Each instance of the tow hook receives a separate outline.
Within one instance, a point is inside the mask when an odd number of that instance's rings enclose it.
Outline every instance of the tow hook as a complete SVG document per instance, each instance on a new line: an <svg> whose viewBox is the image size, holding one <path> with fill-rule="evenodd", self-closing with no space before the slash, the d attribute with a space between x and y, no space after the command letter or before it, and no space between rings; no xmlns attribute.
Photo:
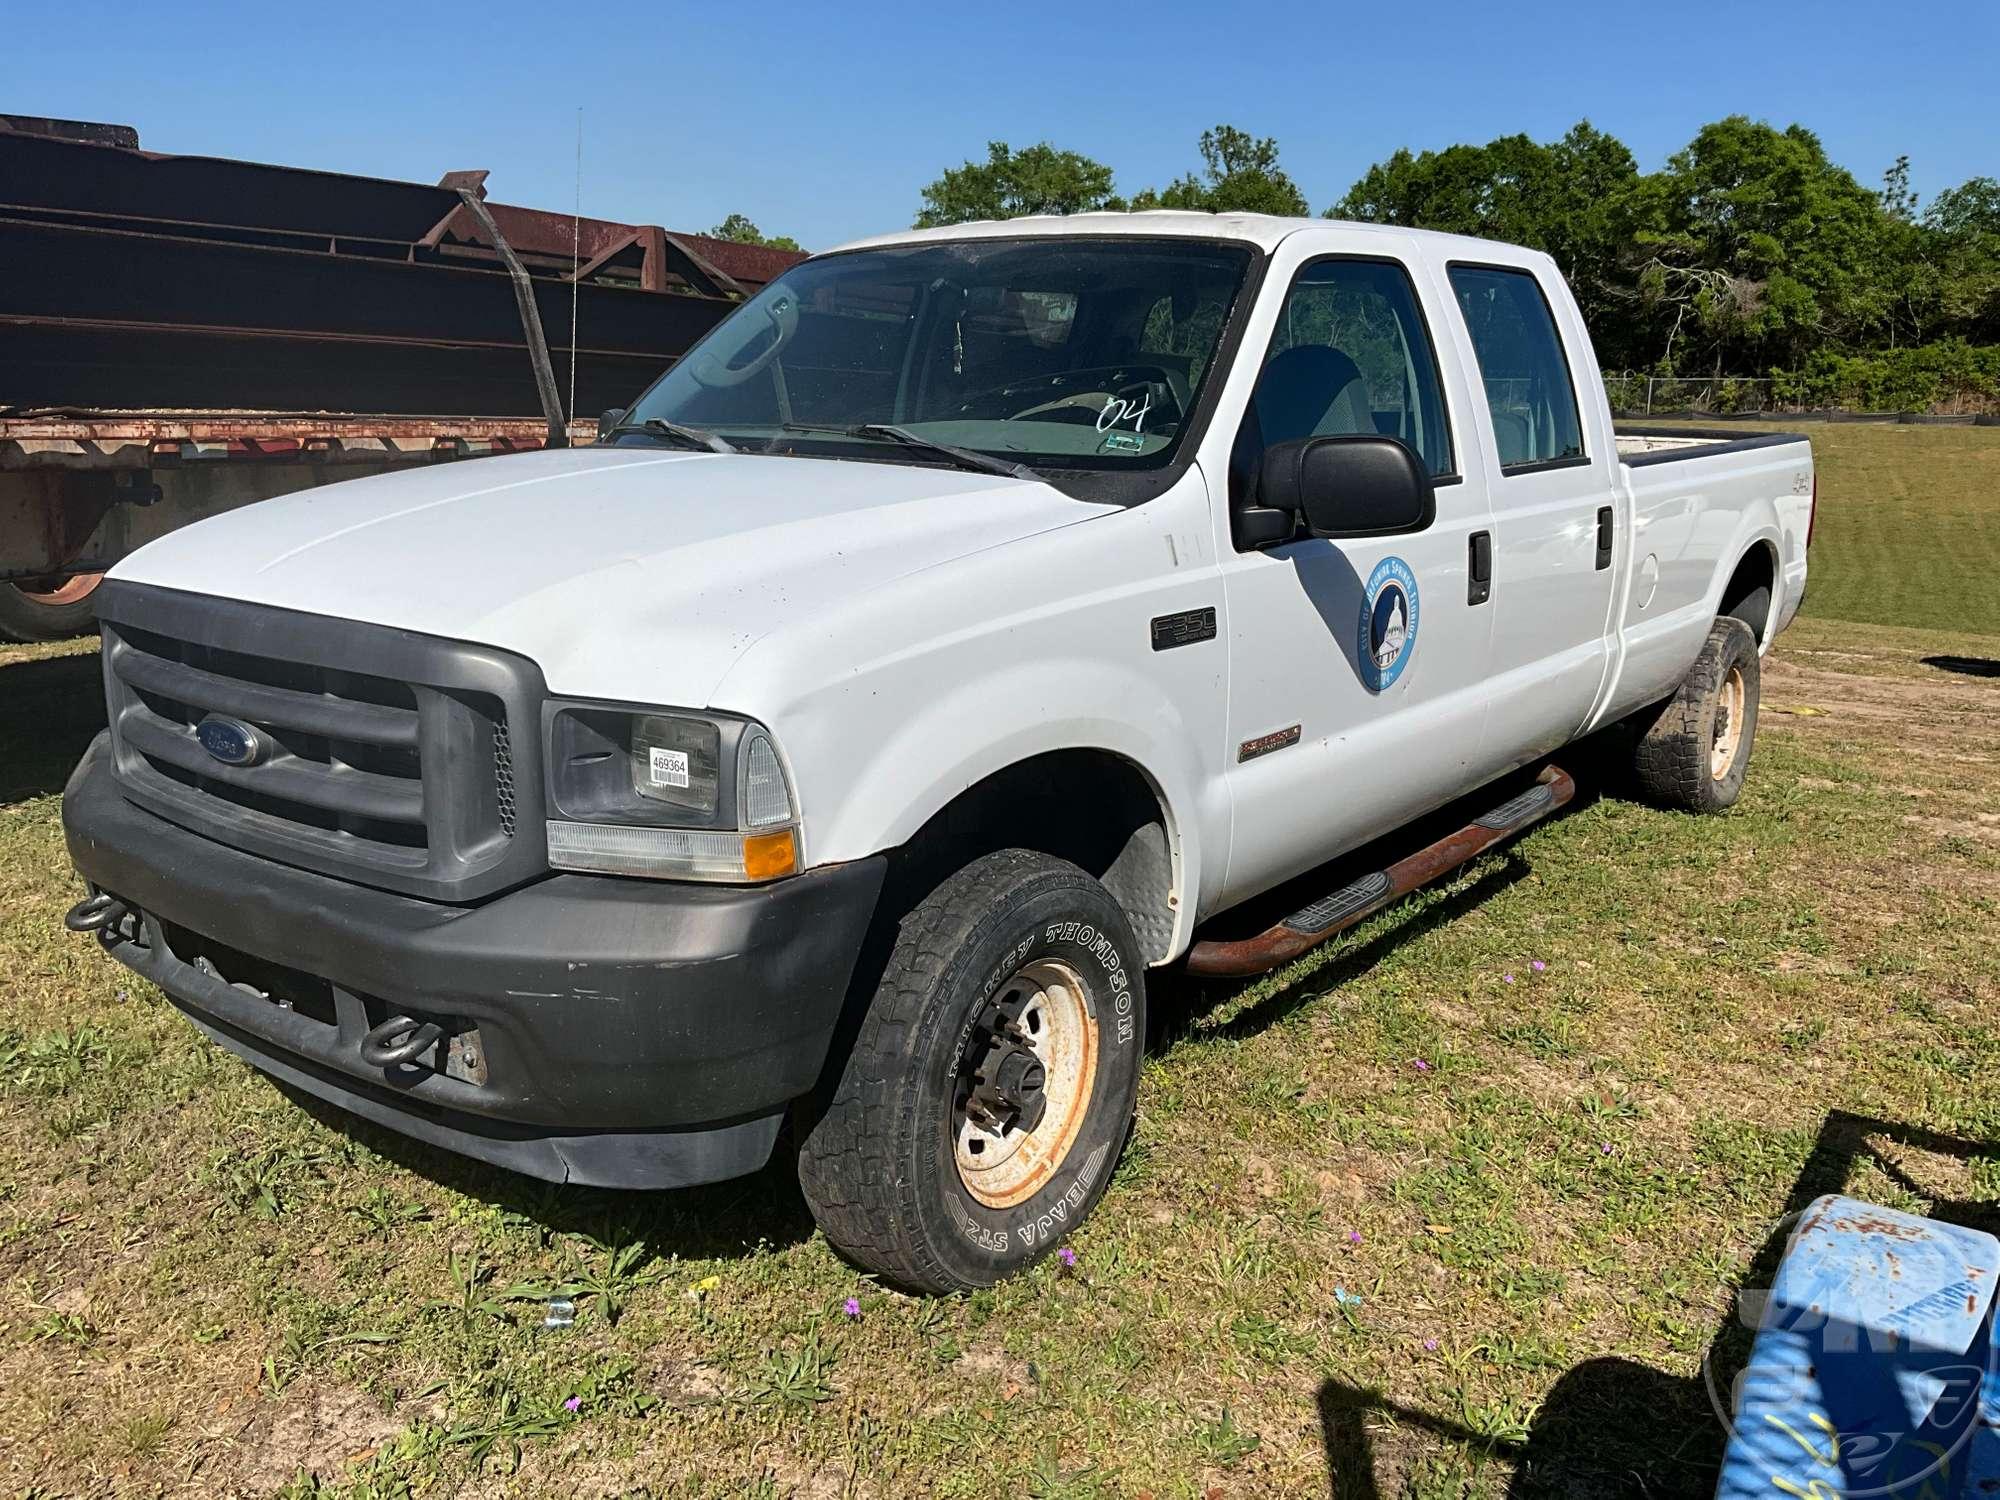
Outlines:
<svg viewBox="0 0 2000 1500"><path fill-rule="evenodd" d="M107 893L98 893L87 897L75 904L64 917L64 926L73 933L97 932L119 921L129 910L122 902Z"/></svg>
<svg viewBox="0 0 2000 1500"><path fill-rule="evenodd" d="M142 914L122 900L104 892L97 892L76 903L64 916L64 926L73 933L95 933L100 942L108 947L127 942L140 942L142 929Z"/></svg>
<svg viewBox="0 0 2000 1500"><path fill-rule="evenodd" d="M387 1068L411 1063L435 1046L444 1036L443 1028L434 1022L419 1022L408 1016L396 1015L372 1028L360 1042L362 1060L372 1066Z"/></svg>

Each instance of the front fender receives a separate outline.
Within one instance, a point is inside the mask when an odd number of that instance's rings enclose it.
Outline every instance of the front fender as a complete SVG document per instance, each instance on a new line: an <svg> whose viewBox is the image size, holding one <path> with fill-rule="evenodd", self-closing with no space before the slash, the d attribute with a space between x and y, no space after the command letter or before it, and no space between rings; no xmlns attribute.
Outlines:
<svg viewBox="0 0 2000 1500"><path fill-rule="evenodd" d="M963 679L883 716L890 728L857 756L850 745L839 780L819 773L841 760L830 747L814 746L810 718L788 737L787 751L805 778L800 790L813 864L853 860L904 845L956 796L1002 770L1047 752L1078 749L1110 752L1132 764L1149 782L1162 810L1177 895L1171 952L1185 948L1198 902L1187 897L1204 883L1204 827L1226 828L1226 808L1204 808L1199 801L1203 780L1196 757L1198 733L1155 682L1106 660L1074 656L1008 664L976 677ZM1008 705L1003 724L996 724L995 705Z"/></svg>

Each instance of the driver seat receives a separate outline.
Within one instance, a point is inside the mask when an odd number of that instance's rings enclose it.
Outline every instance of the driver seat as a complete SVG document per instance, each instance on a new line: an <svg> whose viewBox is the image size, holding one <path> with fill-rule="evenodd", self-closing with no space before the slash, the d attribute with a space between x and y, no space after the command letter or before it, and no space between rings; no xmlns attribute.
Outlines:
<svg viewBox="0 0 2000 1500"><path fill-rule="evenodd" d="M1253 403L1263 445L1269 445L1316 436L1376 434L1371 393L1357 364L1342 351L1325 345L1302 344L1279 353L1264 366L1255 389Z"/></svg>

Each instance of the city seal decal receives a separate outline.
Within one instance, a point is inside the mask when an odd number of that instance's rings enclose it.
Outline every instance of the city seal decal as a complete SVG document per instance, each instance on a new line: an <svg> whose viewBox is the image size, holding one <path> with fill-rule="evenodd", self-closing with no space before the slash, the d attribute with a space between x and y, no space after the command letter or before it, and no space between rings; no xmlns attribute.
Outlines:
<svg viewBox="0 0 2000 1500"><path fill-rule="evenodd" d="M1381 693L1397 681L1413 653L1419 629L1419 592L1413 572L1401 558L1390 556L1379 562L1367 580L1361 601L1356 649L1357 663L1362 681L1371 692Z"/></svg>

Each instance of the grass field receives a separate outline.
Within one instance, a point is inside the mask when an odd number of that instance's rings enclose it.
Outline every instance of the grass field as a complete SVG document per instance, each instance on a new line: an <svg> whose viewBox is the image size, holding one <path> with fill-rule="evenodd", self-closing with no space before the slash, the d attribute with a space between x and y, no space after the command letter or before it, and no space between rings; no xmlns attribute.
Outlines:
<svg viewBox="0 0 2000 1500"><path fill-rule="evenodd" d="M1905 426L1889 424L1812 424L1804 429L1813 440L1824 507L1819 515L1807 612L1821 619L2000 634L2000 529L2000 430L1990 428Z"/></svg>
<svg viewBox="0 0 2000 1500"><path fill-rule="evenodd" d="M865 1284L819 1240L782 1163L750 1181L676 1195L632 1196L549 1188L305 1112L218 1049L58 919L75 894L58 832L58 786L98 718L95 656L80 650L0 653L0 1493L9 1495L1166 1496L1709 1493L1721 1440L1698 1375L1708 1352L1732 1353L1731 1293L1769 1274L1779 1217L1831 1186L1989 1226L2000 1214L2000 677L1990 566L2000 545L2000 432L1816 427L1825 474L1810 612L1772 655L1751 784L1732 815L1703 821L1598 799L1271 980L1178 995L1142 1087L1139 1132L1101 1209L1072 1240L1078 1258L973 1298L919 1302ZM562 1286L579 1308L573 1327L545 1330L543 1297Z"/></svg>

